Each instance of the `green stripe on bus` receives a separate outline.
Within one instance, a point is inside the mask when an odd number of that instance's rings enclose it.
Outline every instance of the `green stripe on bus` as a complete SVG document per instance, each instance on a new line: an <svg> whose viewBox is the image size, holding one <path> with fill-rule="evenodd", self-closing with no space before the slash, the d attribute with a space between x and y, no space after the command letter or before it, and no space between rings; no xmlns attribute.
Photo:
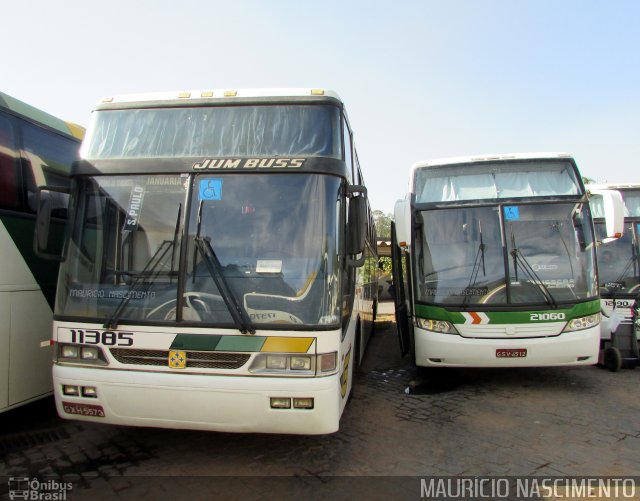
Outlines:
<svg viewBox="0 0 640 501"><path fill-rule="evenodd" d="M178 334L174 339L169 349L193 350L200 351L216 351L216 348L222 336L218 335L206 335L184 334Z"/></svg>
<svg viewBox="0 0 640 501"><path fill-rule="evenodd" d="M489 319L489 324L510 324L531 323L531 313L543 314L548 313L552 314L565 313L565 320L569 320L597 313L600 311L600 301L597 299L577 304L570 308L544 309L533 309L525 311L512 311L504 312L476 310L485 314ZM422 318L448 321L454 324L462 324L468 321L462 313L464 312L450 311L442 307L421 305L416 305L416 316ZM471 307L463 313L470 313L476 311ZM558 321L556 320L546 320L549 321Z"/></svg>
<svg viewBox="0 0 640 501"><path fill-rule="evenodd" d="M56 288L58 273L58 263L53 261L44 260L35 255L33 248L33 238L35 223L35 216L31 217L18 217L6 215L0 216L0 223L4 225L6 229L42 291L48 303L53 311L55 300ZM57 249L62 248L63 230L58 223L53 223L50 235L50 240Z"/></svg>
<svg viewBox="0 0 640 501"><path fill-rule="evenodd" d="M266 341L267 337L257 336L224 336L217 348L217 351L251 352L259 352Z"/></svg>
<svg viewBox="0 0 640 501"><path fill-rule="evenodd" d="M182 334L178 334L172 343L170 349L175 349L199 351L212 351L255 352L259 352L264 343L267 338L260 336L234 336L212 335Z"/></svg>
<svg viewBox="0 0 640 501"><path fill-rule="evenodd" d="M68 136L72 136L77 137L74 133L70 128L67 122L47 113L4 93L0 92L0 105L10 110L31 120L38 122L62 133Z"/></svg>

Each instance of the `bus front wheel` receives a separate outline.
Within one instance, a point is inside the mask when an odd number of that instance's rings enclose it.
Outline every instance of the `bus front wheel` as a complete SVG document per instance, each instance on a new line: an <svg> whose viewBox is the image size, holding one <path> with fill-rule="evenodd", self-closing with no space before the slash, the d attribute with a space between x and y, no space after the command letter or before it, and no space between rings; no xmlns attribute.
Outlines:
<svg viewBox="0 0 640 501"><path fill-rule="evenodd" d="M617 372L622 366L622 357L620 351L616 348L611 346L606 348L604 352L604 366L609 370L613 372Z"/></svg>

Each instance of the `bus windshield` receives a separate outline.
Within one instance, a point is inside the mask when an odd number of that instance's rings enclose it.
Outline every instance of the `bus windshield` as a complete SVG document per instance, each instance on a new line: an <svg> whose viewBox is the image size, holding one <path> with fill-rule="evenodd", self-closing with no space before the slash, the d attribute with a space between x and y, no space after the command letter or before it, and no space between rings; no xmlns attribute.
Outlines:
<svg viewBox="0 0 640 501"><path fill-rule="evenodd" d="M91 319L105 324L158 322L173 324L180 322L209 326L238 327L231 309L233 305L249 317L252 325L285 323L287 327L335 324L339 322L338 234L340 178L311 174L247 174L203 175L183 174L178 175L103 176L77 178L74 192L72 232L61 274L56 313L60 317Z"/></svg>
<svg viewBox="0 0 640 501"><path fill-rule="evenodd" d="M618 294L635 294L639 293L640 275L640 263L638 253L637 236L640 230L638 222L626 222L622 237L600 245L597 250L599 284L606 292ZM598 221L595 225L596 237L602 241L606 235L605 223Z"/></svg>
<svg viewBox="0 0 640 501"><path fill-rule="evenodd" d="M420 211L417 216L422 232L417 238L417 288L419 301L427 303L453 305L464 307L471 304L492 306L511 304L546 306L552 307L562 302L575 302L595 297L597 293L592 263L592 247L589 216L583 204L570 203L499 205Z"/></svg>
<svg viewBox="0 0 640 501"><path fill-rule="evenodd" d="M305 156L322 156L340 159L342 155L340 111L338 107L327 105L254 105L101 110L94 112L93 120L87 140L83 145L82 156L87 159L183 157L254 156L294 155Z"/></svg>
<svg viewBox="0 0 640 501"><path fill-rule="evenodd" d="M492 162L483 162L479 164L460 164L417 168L415 176L415 185L414 190L417 204L470 200L515 198L549 196L580 195L582 191L577 180L575 164L568 160L558 160L535 159Z"/></svg>

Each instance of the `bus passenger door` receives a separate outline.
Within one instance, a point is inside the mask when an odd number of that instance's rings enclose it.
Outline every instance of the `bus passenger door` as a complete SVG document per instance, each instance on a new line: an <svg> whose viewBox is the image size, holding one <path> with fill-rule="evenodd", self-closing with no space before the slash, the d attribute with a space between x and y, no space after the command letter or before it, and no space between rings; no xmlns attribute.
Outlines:
<svg viewBox="0 0 640 501"><path fill-rule="evenodd" d="M391 222L391 235L392 239L391 243L392 261L394 292L393 296L395 309L396 323L399 339L400 348L402 356L406 355L411 349L411 328L409 320L409 312L407 306L407 293L406 272L408 268L407 260L398 245L395 229L395 223Z"/></svg>

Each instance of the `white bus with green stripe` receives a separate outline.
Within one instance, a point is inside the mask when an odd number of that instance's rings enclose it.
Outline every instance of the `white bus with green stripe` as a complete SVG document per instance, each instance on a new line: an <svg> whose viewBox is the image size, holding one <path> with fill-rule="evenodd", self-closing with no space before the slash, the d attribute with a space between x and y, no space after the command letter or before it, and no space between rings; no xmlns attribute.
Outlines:
<svg viewBox="0 0 640 501"><path fill-rule="evenodd" d="M375 320L377 263L372 217L344 105L336 93L319 89L221 90L120 96L102 100L95 109L82 149L82 160L73 166L69 233L63 253L53 328L56 355L53 370L56 403L61 417L115 424L237 432L320 434L335 432L351 390L354 368L360 363ZM46 209L39 214L44 228L48 217Z"/></svg>
<svg viewBox="0 0 640 501"><path fill-rule="evenodd" d="M634 325L634 320L637 316L634 311L639 305L638 300L640 296L640 183L618 183L614 184L594 184L585 186L591 192L597 194L604 190L614 190L620 193L624 202L624 231L620 238L606 239L607 232L603 198L595 195L590 202L597 237L605 243L598 248L597 256L602 313L601 332L601 348L603 352L603 362L605 366L616 370L623 365L636 366L638 349L621 340L632 340L635 331L640 325ZM636 359L624 360L616 346L620 348L624 347L625 357ZM616 333L618 342L612 343L612 330Z"/></svg>
<svg viewBox="0 0 640 501"><path fill-rule="evenodd" d="M416 163L412 168L407 198L396 203L393 242L394 277L396 281L396 311L403 354L413 350L418 367L492 367L578 365L594 364L598 361L600 308L596 270L594 229L586 192L575 161L569 155L558 153L535 153L442 159ZM621 201L616 192L602 192L609 201L606 216L611 234L621 230Z"/></svg>
<svg viewBox="0 0 640 501"><path fill-rule="evenodd" d="M50 333L58 269L57 263L48 262L36 256L33 249L33 237L36 214L36 187L47 184L51 185L68 186L71 163L77 158L83 129L77 125L66 122L12 97L0 91L0 412L16 407L51 394L51 360ZM65 196L56 196L51 200L54 217L52 231L52 244L61 244L64 229L64 220L67 203Z"/></svg>

